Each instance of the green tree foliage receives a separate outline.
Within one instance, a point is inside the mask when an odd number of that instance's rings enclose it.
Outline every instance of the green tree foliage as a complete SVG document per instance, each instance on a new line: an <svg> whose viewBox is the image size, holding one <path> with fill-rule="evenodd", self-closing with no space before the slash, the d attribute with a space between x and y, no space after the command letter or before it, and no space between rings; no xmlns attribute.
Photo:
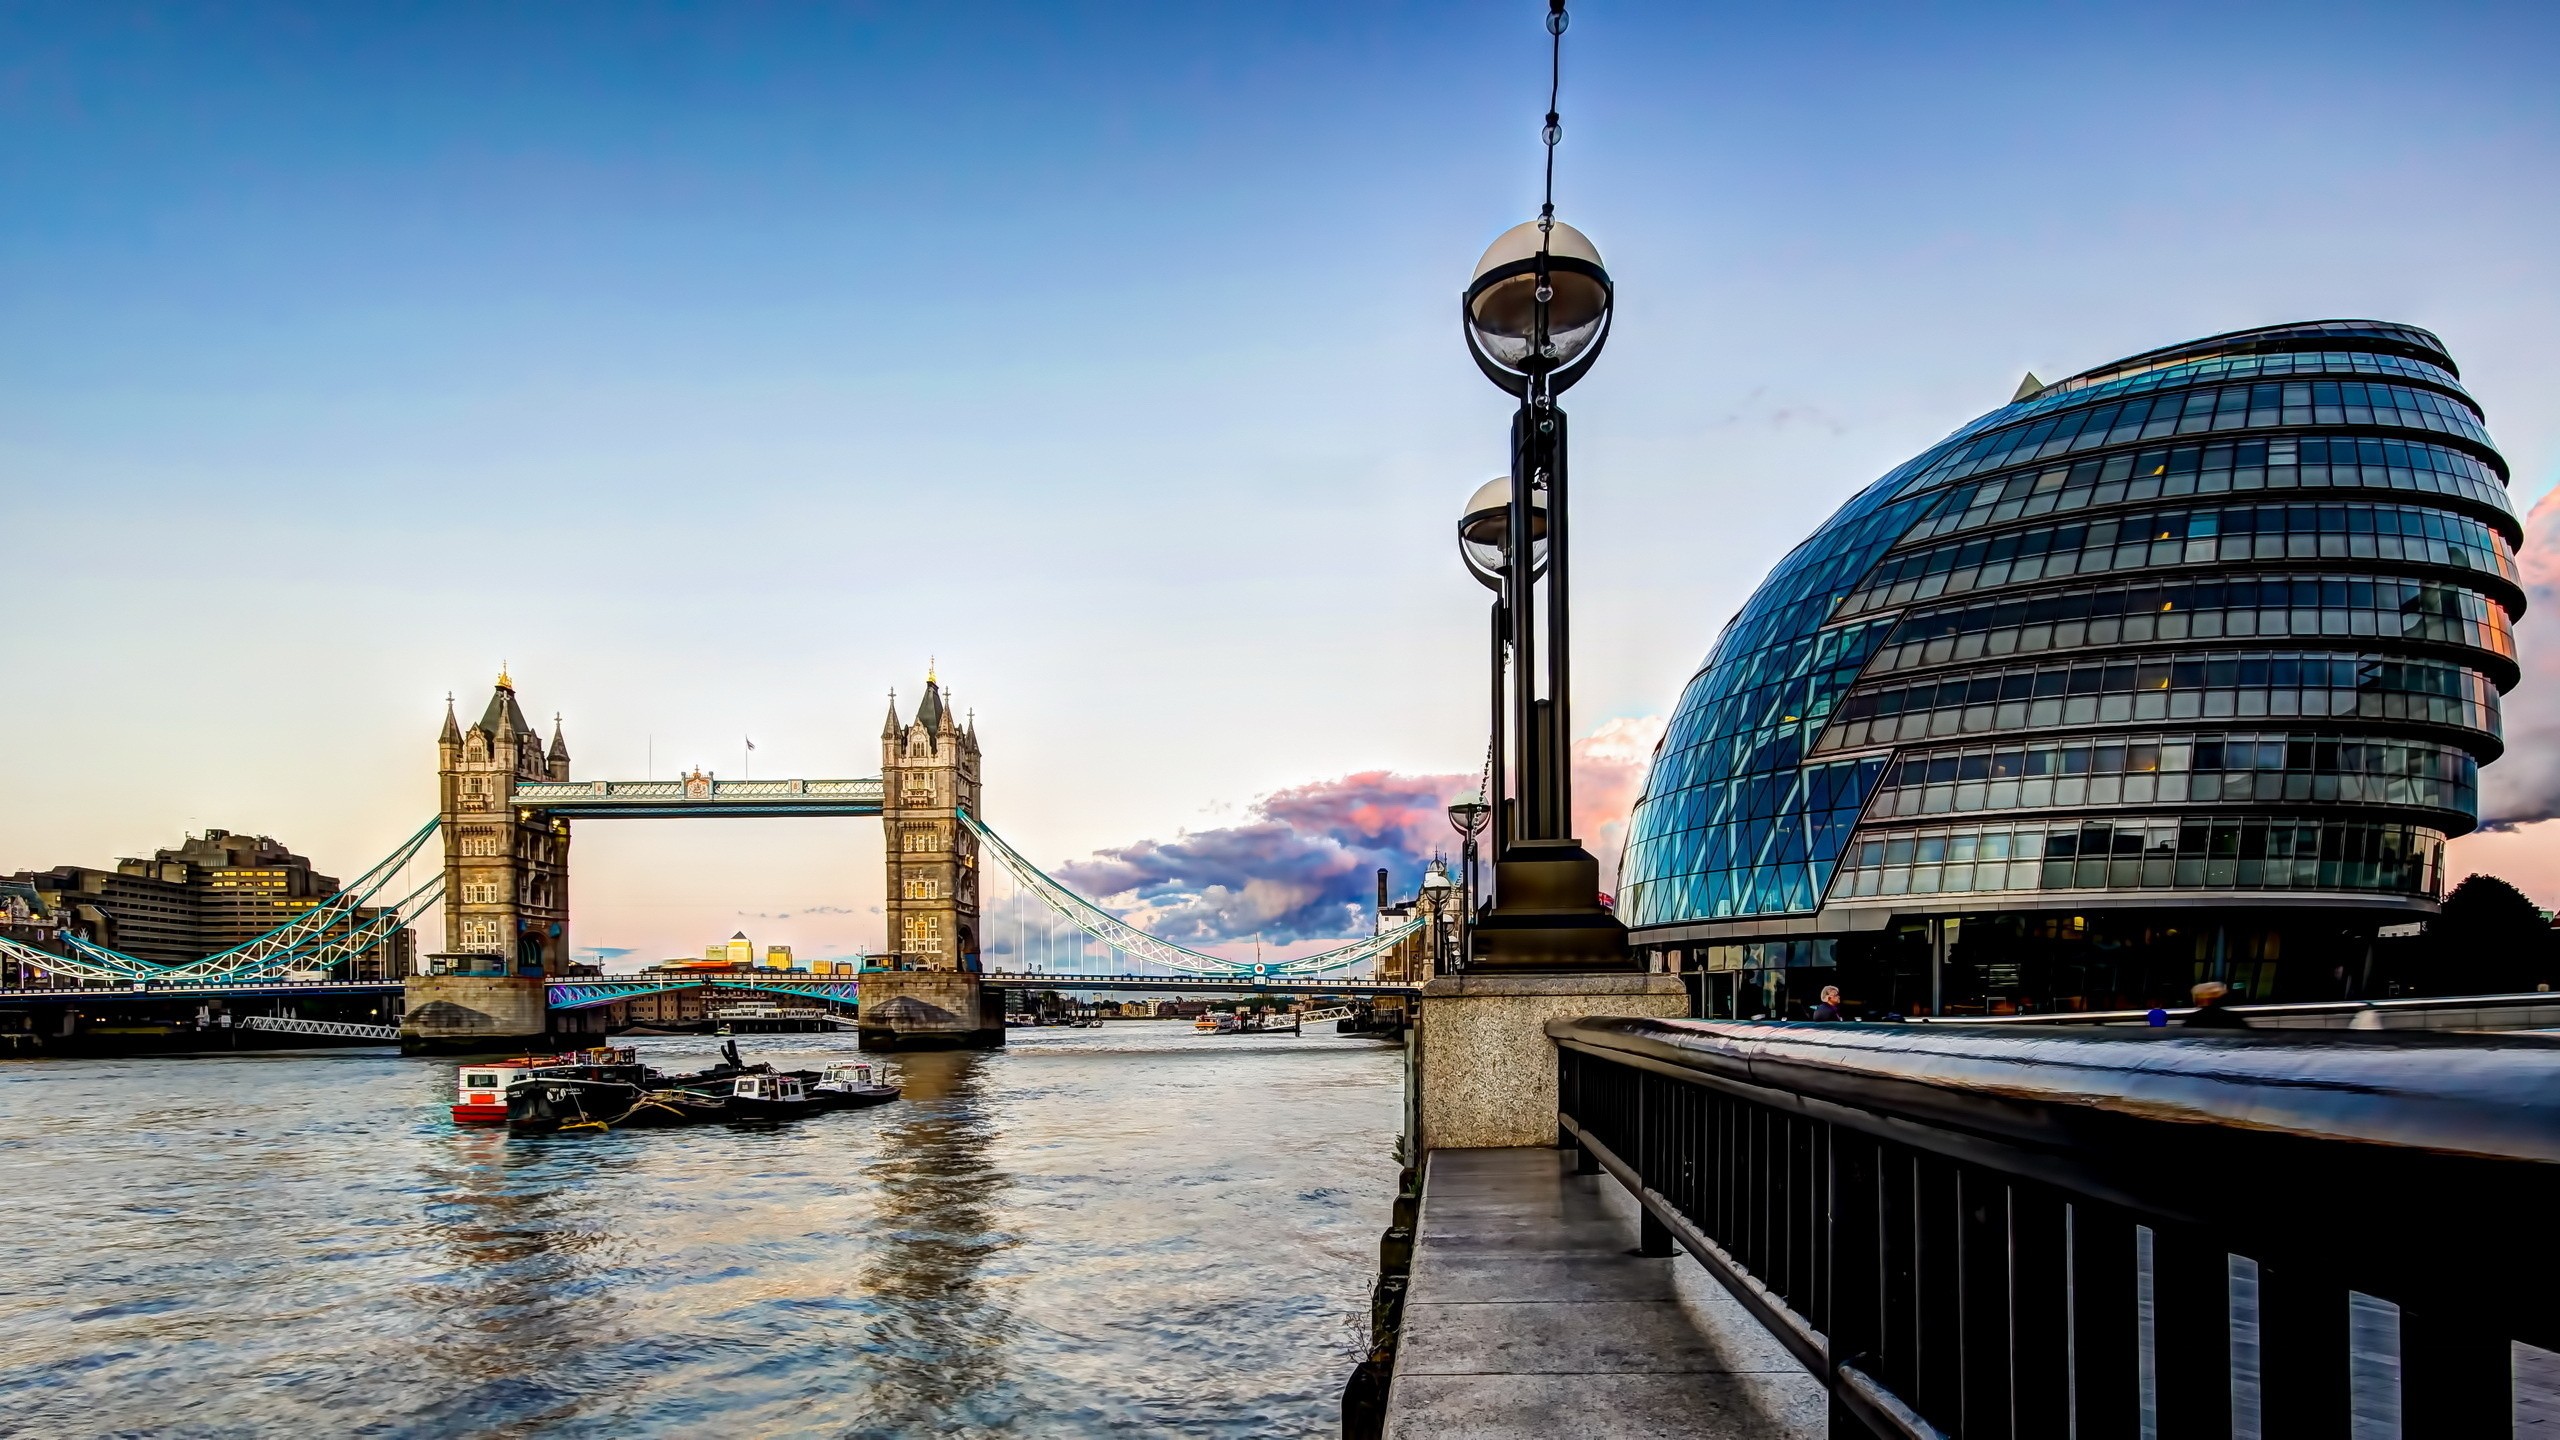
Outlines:
<svg viewBox="0 0 2560 1440"><path fill-rule="evenodd" d="M2430 972L2420 988L2443 994L2524 992L2553 981L2560 944L2533 902L2515 886L2494 876L2472 873L2447 896L2438 917L2428 926L2427 945Z"/></svg>

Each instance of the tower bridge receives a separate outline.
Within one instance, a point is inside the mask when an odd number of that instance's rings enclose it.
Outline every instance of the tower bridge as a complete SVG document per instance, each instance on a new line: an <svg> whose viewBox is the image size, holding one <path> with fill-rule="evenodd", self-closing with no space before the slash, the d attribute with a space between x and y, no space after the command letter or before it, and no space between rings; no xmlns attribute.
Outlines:
<svg viewBox="0 0 2560 1440"><path fill-rule="evenodd" d="M0 939L0 956L95 987L59 993L161 1000L336 995L333 973L440 909L443 943L428 955L430 972L404 983L404 1037L422 1048L473 1049L593 1036L613 1001L682 987L765 990L862 1005L865 1044L1002 1044L1002 1013L990 990L1035 987L1195 990L1203 993L1405 991L1410 986L1331 979L1405 947L1429 920L1425 914L1313 955L1264 964L1229 960L1146 933L1055 881L997 835L984 819L980 746L973 717L961 714L930 671L914 713L903 716L893 693L879 736L880 774L869 777L726 780L699 770L671 779L577 779L560 717L546 740L526 715L511 676L502 670L478 719L465 727L451 699L437 740L438 814L337 895L256 940L195 961L167 965L73 938L62 954ZM573 975L569 855L576 821L854 816L883 822L887 953L857 980L772 973L653 977ZM1008 871L1017 892L1104 946L1119 968L995 971L982 964L981 863ZM409 887L405 872L439 836L442 857L431 878Z"/></svg>

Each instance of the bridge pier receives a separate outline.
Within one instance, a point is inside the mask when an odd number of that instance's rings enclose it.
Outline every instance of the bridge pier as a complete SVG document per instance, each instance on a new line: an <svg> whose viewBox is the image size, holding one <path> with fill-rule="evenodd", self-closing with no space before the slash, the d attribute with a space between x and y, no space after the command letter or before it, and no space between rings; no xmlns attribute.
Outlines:
<svg viewBox="0 0 2560 1440"><path fill-rule="evenodd" d="M952 970L865 970L861 976L857 1028L860 1046L865 1050L995 1048L1006 1044L1001 995L989 991L978 973Z"/></svg>
<svg viewBox="0 0 2560 1440"><path fill-rule="evenodd" d="M486 1054L504 1051L558 1049L603 1042L606 1017L601 1009L552 1011L548 1005L546 980L538 976L466 975L415 976L405 981L401 1044L405 1054Z"/></svg>

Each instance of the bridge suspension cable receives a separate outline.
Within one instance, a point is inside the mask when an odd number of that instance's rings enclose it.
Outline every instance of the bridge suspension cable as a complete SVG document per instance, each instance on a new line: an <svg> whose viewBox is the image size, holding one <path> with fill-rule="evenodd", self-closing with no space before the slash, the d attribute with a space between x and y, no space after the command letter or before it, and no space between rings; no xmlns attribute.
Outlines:
<svg viewBox="0 0 2560 1440"><path fill-rule="evenodd" d="M1130 958L1186 975L1205 977L1309 976L1347 969L1393 949L1425 923L1419 915L1372 937L1310 955L1259 965L1203 953L1144 932L1079 896L1040 869L964 809L958 818L1025 890L1083 931Z"/></svg>

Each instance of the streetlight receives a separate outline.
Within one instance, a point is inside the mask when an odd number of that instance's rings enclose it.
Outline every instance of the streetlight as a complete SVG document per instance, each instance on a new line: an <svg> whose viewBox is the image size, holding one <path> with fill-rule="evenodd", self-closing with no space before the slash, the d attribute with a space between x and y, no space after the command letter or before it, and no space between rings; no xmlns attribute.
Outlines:
<svg viewBox="0 0 2560 1440"><path fill-rule="evenodd" d="M1465 942L1476 920L1478 838L1485 829L1491 807L1478 799L1454 803L1446 808L1452 827L1462 836L1462 929L1459 936L1458 958L1462 966L1465 959ZM1497 723L1499 718L1499 697L1497 693L1495 711ZM1497 624L1496 645L1500 644L1499 628Z"/></svg>
<svg viewBox="0 0 2560 1440"><path fill-rule="evenodd" d="M1512 420L1509 473L1477 489L1460 521L1461 552L1471 573L1497 591L1491 664L1494 897L1472 930L1470 968L1547 971L1633 970L1624 927L1598 898L1598 862L1571 836L1569 587L1566 417L1555 398L1586 375L1605 345L1614 310L1614 288L1596 247L1580 230L1554 219L1553 153L1562 133L1552 93L1542 138L1548 148L1547 193L1538 218L1508 229L1484 252L1462 297L1461 328L1470 355L1487 379L1519 401ZM1567 23L1563 0L1550 0L1548 21L1559 74L1561 37Z"/></svg>

